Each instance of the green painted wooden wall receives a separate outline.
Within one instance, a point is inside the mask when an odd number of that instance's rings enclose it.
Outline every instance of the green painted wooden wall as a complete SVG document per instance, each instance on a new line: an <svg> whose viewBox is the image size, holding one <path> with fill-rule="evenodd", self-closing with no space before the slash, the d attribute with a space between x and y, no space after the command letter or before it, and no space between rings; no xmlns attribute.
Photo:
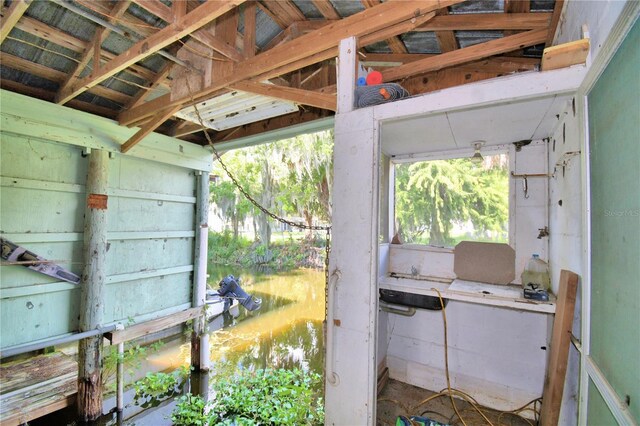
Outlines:
<svg viewBox="0 0 640 426"><path fill-rule="evenodd" d="M56 260L79 275L82 271L85 188L88 160L83 154L86 147L106 149L113 152L109 167L107 287L105 308L105 324L133 319L137 322L191 307L192 273L194 268L195 192L196 172L210 170L211 156L207 149L155 134L126 155L119 154L118 147L136 130L121 127L109 120L8 92L2 91L0 118L0 230L5 237L49 259ZM2 348L77 331L79 312L79 287L32 271L20 266L1 266L0 271L0 344Z"/></svg>
<svg viewBox="0 0 640 426"><path fill-rule="evenodd" d="M629 410L640 423L640 47L640 25L637 21L588 96L591 173L591 240L592 248L591 287L591 340L590 355L609 381L621 401L630 400ZM608 418L610 414L600 412L607 409L605 404L600 403L602 399L593 386L589 389L589 424Z"/></svg>

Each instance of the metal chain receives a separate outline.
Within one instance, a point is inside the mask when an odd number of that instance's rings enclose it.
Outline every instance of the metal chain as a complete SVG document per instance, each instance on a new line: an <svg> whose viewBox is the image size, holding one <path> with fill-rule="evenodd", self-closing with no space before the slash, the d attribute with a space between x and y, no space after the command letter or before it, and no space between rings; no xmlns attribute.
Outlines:
<svg viewBox="0 0 640 426"><path fill-rule="evenodd" d="M262 212L271 218L286 225L300 229L309 230L314 230L318 231L322 230L326 231L325 242L325 263L324 267L325 277L325 321L328 313L328 297L329 275L329 261L331 233L331 226L309 225L297 222L290 221L276 215L263 206L250 195L237 180L222 160L221 156L216 149L208 133L208 129L205 125L197 106L197 104L194 100L188 77L185 80L196 116L210 147L211 147L216 158L227 175L233 183L248 201L249 201Z"/></svg>

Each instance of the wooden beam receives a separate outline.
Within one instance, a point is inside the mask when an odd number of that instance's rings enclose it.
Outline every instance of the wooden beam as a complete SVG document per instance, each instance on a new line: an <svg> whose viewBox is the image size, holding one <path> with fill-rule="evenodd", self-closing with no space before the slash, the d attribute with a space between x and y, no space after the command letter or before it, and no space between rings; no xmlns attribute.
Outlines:
<svg viewBox="0 0 640 426"><path fill-rule="evenodd" d="M293 102L300 104L312 106L322 109L336 111L336 96L296 88L272 85L255 82L242 81L228 86L233 89L270 97Z"/></svg>
<svg viewBox="0 0 640 426"><path fill-rule="evenodd" d="M190 34L191 37L211 48L223 56L236 61L242 60L242 56L234 47L220 40L204 29L198 29L198 30ZM158 0L132 0L138 5L168 23L173 23L174 17L173 10ZM178 1L175 3L184 3L184 1Z"/></svg>
<svg viewBox="0 0 640 426"><path fill-rule="evenodd" d="M0 44L3 42L28 8L31 2L32 1L20 0L13 0L8 8L2 10L0 25Z"/></svg>
<svg viewBox="0 0 640 426"><path fill-rule="evenodd" d="M137 133L135 134L121 146L121 152L126 153L143 139L155 130L159 126L181 109L180 105L176 106L173 106L160 111L153 119L143 125Z"/></svg>
<svg viewBox="0 0 640 426"><path fill-rule="evenodd" d="M244 58L250 58L255 56L256 48L256 20L257 6L253 1L248 3L245 3L243 16L244 18L243 52Z"/></svg>
<svg viewBox="0 0 640 426"><path fill-rule="evenodd" d="M58 83L62 83L67 77L66 73L17 57L7 53L2 53L2 65L10 68L34 75ZM121 104L126 104L132 98L128 95L100 85L90 88L89 92L94 94Z"/></svg>
<svg viewBox="0 0 640 426"><path fill-rule="evenodd" d="M337 12L332 4L329 0L314 0L312 1L317 10L327 19L332 20L337 20L342 18Z"/></svg>
<svg viewBox="0 0 640 426"><path fill-rule="evenodd" d="M505 12L510 13L530 13L530 0L504 0L504 6Z"/></svg>
<svg viewBox="0 0 640 426"><path fill-rule="evenodd" d="M56 28L50 26L42 22L26 16L24 16L15 27L35 36L73 51L82 54L88 47L88 42L74 37ZM154 78L155 74L154 72L142 66L136 64L130 67L125 71L145 80L150 80ZM101 56L103 60L112 60L116 55L103 49L101 49Z"/></svg>
<svg viewBox="0 0 640 426"><path fill-rule="evenodd" d="M93 38L88 42L86 50L82 54L81 58L72 71L61 85L57 92L56 99L63 93L67 91L71 85L77 81L87 65L93 58L93 68L92 73L97 73L99 69L101 53L101 45L110 33L109 29L103 27L99 27L94 34ZM130 4L130 0L124 0L116 3L110 11L108 21L113 23L123 16Z"/></svg>
<svg viewBox="0 0 640 426"><path fill-rule="evenodd" d="M153 320L147 321L128 327L123 330L119 330L104 334L109 341L113 345L144 337L148 335L185 322L193 319L199 316L203 313L203 308L190 308L185 310L169 315Z"/></svg>
<svg viewBox="0 0 640 426"><path fill-rule="evenodd" d="M432 58L428 58L418 61L406 64L396 68L384 71L383 76L384 81L393 81L426 72L434 71L504 53L541 43L546 39L547 33L547 29L537 29L475 45L454 51L445 53Z"/></svg>
<svg viewBox="0 0 640 426"><path fill-rule="evenodd" d="M246 0L221 0L203 4L193 11L181 18L178 22L171 24L147 38L136 43L130 48L110 61L101 71L98 75L86 77L61 95L59 100L63 102L74 97L97 84L156 52L205 25L245 1Z"/></svg>
<svg viewBox="0 0 640 426"><path fill-rule="evenodd" d="M566 270L561 270L559 288L550 346L550 351L545 381L540 417L540 426L554 426L558 424L567 368L575 306L578 282L579 278L577 274Z"/></svg>
<svg viewBox="0 0 640 426"><path fill-rule="evenodd" d="M406 47L402 41L396 35L385 40L392 52L393 53L408 53ZM381 3L380 0L366 0L361 2L365 8L369 8Z"/></svg>
<svg viewBox="0 0 640 426"><path fill-rule="evenodd" d="M446 31L463 30L467 31L474 30L526 30L548 28L552 13L513 13L509 14L501 13L484 13L482 14L471 14L441 15L418 27L415 31Z"/></svg>
<svg viewBox="0 0 640 426"><path fill-rule="evenodd" d="M554 8L551 20L549 27L549 33L546 41L545 46L548 47L552 46L560 19L564 3L564 0L555 0Z"/></svg>
<svg viewBox="0 0 640 426"><path fill-rule="evenodd" d="M481 71L500 72L506 73L510 72L528 70L534 70L540 63L540 59L536 58L501 56L496 56L458 66L462 68L472 69L477 66L482 67ZM360 60L361 64L375 68L396 67L403 64L438 56L435 54L391 54L367 53L365 57Z"/></svg>
<svg viewBox="0 0 640 426"><path fill-rule="evenodd" d="M276 69L281 74L313 64L336 55L337 45L340 40L351 35L365 38L369 34L395 24L413 25L412 21L417 22L416 15L420 17L428 14L436 9L461 2L463 0L433 0L420 2L406 1L390 1L355 14L310 33L239 63L234 68L234 72L227 76L220 76L210 84L197 92L190 96L172 100L168 97L161 97L138 107L122 113L119 117L120 124L127 125L155 114L158 109L169 104L180 104L187 105L208 97L217 90L237 82L273 73ZM293 62L297 68L286 70Z"/></svg>
<svg viewBox="0 0 640 426"><path fill-rule="evenodd" d="M459 48L458 42L456 38L453 30L444 30L440 31L436 31L435 34L439 44L442 53L453 51ZM444 8L437 11L437 16L443 16L448 15L448 9Z"/></svg>
<svg viewBox="0 0 640 426"><path fill-rule="evenodd" d="M544 71L567 67L573 65L585 63L588 54L590 49L590 40L587 38L571 42L545 48L543 52L541 69Z"/></svg>
<svg viewBox="0 0 640 426"><path fill-rule="evenodd" d="M173 1L172 4L172 8L173 20L170 22L173 23L178 22L187 12L187 2L185 1Z"/></svg>
<svg viewBox="0 0 640 426"><path fill-rule="evenodd" d="M265 0L261 3L269 10L271 18L275 18L276 22L284 28L288 27L294 22L304 20L306 19L297 7L287 0L279 0L273 1L269 0Z"/></svg>
<svg viewBox="0 0 640 426"><path fill-rule="evenodd" d="M175 64L172 62L167 62L150 83L147 89L140 89L136 95L125 105L125 109L129 109L135 107L139 105L151 94L153 90L160 86L162 82L164 82L169 75Z"/></svg>
<svg viewBox="0 0 640 426"><path fill-rule="evenodd" d="M203 130L201 125L196 123L192 123L187 121L184 121L175 127L169 132L170 136L178 138L191 134L198 132Z"/></svg>

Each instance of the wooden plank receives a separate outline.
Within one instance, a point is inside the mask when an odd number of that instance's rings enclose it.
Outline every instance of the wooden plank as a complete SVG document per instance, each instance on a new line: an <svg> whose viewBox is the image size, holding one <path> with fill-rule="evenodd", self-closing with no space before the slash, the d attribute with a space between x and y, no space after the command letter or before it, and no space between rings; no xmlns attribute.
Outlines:
<svg viewBox="0 0 640 426"><path fill-rule="evenodd" d="M24 0L14 0L7 9L2 11L2 19L0 23L0 44L3 42L28 8L31 2Z"/></svg>
<svg viewBox="0 0 640 426"><path fill-rule="evenodd" d="M510 13L530 13L530 0L504 0L504 6L505 12Z"/></svg>
<svg viewBox="0 0 640 426"><path fill-rule="evenodd" d="M459 48L459 46L453 30L442 30L440 31L436 31L435 34L439 44L442 53L453 51ZM437 16L443 16L448 15L448 9L444 8L437 11Z"/></svg>
<svg viewBox="0 0 640 426"><path fill-rule="evenodd" d="M24 392L19 391L7 398L0 398L0 406L2 411L0 414L0 423L3 425L17 425L25 423L61 409L71 405L75 402L75 395L77 391L76 372L75 372L55 378L56 379L29 389Z"/></svg>
<svg viewBox="0 0 640 426"><path fill-rule="evenodd" d="M556 426L558 422L565 381L571 337L578 282L579 276L571 271L561 270L560 282L553 328L548 365L543 394L543 398L540 416L540 426Z"/></svg>
<svg viewBox="0 0 640 426"><path fill-rule="evenodd" d="M456 67L456 69L475 71L503 73L507 73L519 71L532 70L540 63L540 59L536 58L497 56L483 59L479 61L467 63ZM392 67L419 60L436 56L432 54L376 54L368 53L364 58L360 60L361 64L375 68Z"/></svg>
<svg viewBox="0 0 640 426"><path fill-rule="evenodd" d="M251 2L245 3L244 12L244 26L243 49L243 54L246 59L255 56L256 48L256 19L257 7L255 3Z"/></svg>
<svg viewBox="0 0 640 426"><path fill-rule="evenodd" d="M548 47L552 46L559 23L564 4L564 0L555 0L554 9L552 15L551 21L549 27L549 31L545 46Z"/></svg>
<svg viewBox="0 0 640 426"><path fill-rule="evenodd" d="M326 19L335 20L341 19L341 16L337 12L329 0L312 0L313 4L318 10Z"/></svg>
<svg viewBox="0 0 640 426"><path fill-rule="evenodd" d="M60 95L60 100L63 102L78 95L84 91L98 84L102 81L114 75L133 64L147 57L196 30L244 2L246 0L226 0L205 3L193 11L181 18L178 22L171 24L147 38L136 43L130 48L110 61L97 76L88 76Z"/></svg>
<svg viewBox="0 0 640 426"><path fill-rule="evenodd" d="M67 77L58 90L56 97L57 100L59 95L67 90L71 84L77 81L91 59L93 59L93 68L92 73L96 73L99 68L101 53L101 45L110 33L110 29L101 27L96 29L95 33L74 69ZM120 17L124 15L130 4L130 0L124 0L116 3L110 11L108 21L112 23L116 22Z"/></svg>
<svg viewBox="0 0 640 426"><path fill-rule="evenodd" d="M396 35L385 40L389 47L393 53L408 53L406 47L402 41ZM380 4L380 0L366 0L361 2L365 8L369 8L374 6Z"/></svg>
<svg viewBox="0 0 640 426"><path fill-rule="evenodd" d="M0 394L10 393L18 389L33 385L63 375L77 371L77 363L70 357L60 352L37 356L27 359L5 363L0 365L0 378L2 385L0 389Z"/></svg>
<svg viewBox="0 0 640 426"><path fill-rule="evenodd" d="M442 54L432 58L428 58L418 61L406 64L393 69L384 71L383 76L384 81L393 81L422 73L430 72L457 65L512 51L540 43L546 39L547 33L547 29L538 29L471 46Z"/></svg>
<svg viewBox="0 0 640 426"><path fill-rule="evenodd" d="M432 20L416 28L416 31L446 31L463 30L467 31L476 30L526 30L548 28L552 13L513 13L509 14L501 13L483 13L481 14L469 14L441 15L437 16Z"/></svg>
<svg viewBox="0 0 640 426"><path fill-rule="evenodd" d="M573 65L585 63L588 54L590 49L590 40L586 38L571 42L545 48L543 52L541 69L544 71L567 67Z"/></svg>
<svg viewBox="0 0 640 426"><path fill-rule="evenodd" d="M126 153L143 139L155 130L158 126L171 117L181 109L180 104L166 109L158 113L152 120L147 123L136 133L121 146L121 152Z"/></svg>
<svg viewBox="0 0 640 426"><path fill-rule="evenodd" d="M110 333L106 333L105 336L113 345L132 340L148 335L185 322L195 318L201 315L204 310L200 307L196 308L192 308L182 311L157 319L134 325L123 330L114 331Z"/></svg>
<svg viewBox="0 0 640 426"><path fill-rule="evenodd" d="M390 1L330 24L318 30L276 47L259 55L236 64L232 75L220 76L208 86L193 94L195 101L205 98L215 91L234 83L262 75L276 69L283 70L286 66L296 62L299 70L301 64L309 65L327 59L327 54L335 56L337 45L340 40L350 36L362 37L398 23L410 22L417 15L423 16L436 9L461 2L461 0L417 1ZM166 107L168 103L190 105L191 95L170 101L168 97L162 97L121 114L119 118L120 123L126 125L152 115L161 107Z"/></svg>
<svg viewBox="0 0 640 426"><path fill-rule="evenodd" d="M271 97L328 110L336 111L336 96L312 91L289 87L271 85L255 82L248 82L244 81L233 84L229 87L233 89Z"/></svg>

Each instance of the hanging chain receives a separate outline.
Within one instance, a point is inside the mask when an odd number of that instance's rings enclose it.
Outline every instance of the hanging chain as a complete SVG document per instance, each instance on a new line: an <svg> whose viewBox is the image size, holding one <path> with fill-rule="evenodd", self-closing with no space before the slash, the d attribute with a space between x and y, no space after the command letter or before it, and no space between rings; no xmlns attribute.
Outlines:
<svg viewBox="0 0 640 426"><path fill-rule="evenodd" d="M326 231L325 242L325 257L324 262L325 284L325 319L327 318L328 310L329 266L330 245L331 235L331 226L312 225L308 225L298 222L291 221L278 216L263 206L250 195L242 186L231 172L223 161L208 133L208 129L205 125L193 96L188 77L185 79L186 84L197 119L205 135L207 141L222 168L233 183L246 199L263 213L274 220L286 225L300 229L307 230L321 231L322 230Z"/></svg>

